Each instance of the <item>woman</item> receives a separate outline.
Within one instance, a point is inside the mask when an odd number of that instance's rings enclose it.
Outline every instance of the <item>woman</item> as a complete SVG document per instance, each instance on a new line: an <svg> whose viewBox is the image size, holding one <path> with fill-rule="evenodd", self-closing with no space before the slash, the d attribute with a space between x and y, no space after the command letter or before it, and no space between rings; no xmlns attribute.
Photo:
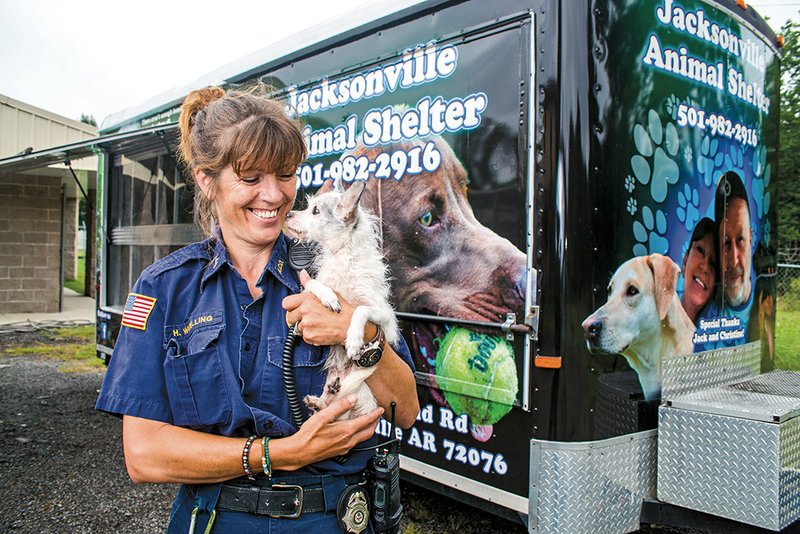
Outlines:
<svg viewBox="0 0 800 534"><path fill-rule="evenodd" d="M288 266L286 242L281 230L296 197L296 166L306 157L306 150L299 126L287 117L284 106L257 94L209 88L190 93L183 104L180 121L181 153L195 180L195 219L210 238L179 250L145 269L129 296L118 341L96 407L123 417L123 444L128 472L134 482L176 482L182 485L171 510L170 533L204 528L211 520L214 532L243 532L275 528L281 531L336 532L336 504L345 487L360 482L370 451L347 452L373 436L379 417L396 401L396 422L402 427L412 426L419 408L408 348L386 346L369 381L380 408L356 419L336 421L337 416L352 408L352 399L344 399L308 418L298 430L291 422L281 371L282 351L289 324L298 323L304 340L294 349L294 371L299 397L320 393L325 379L323 346L343 343L354 307L343 301L341 313L331 312L313 296L302 292L297 274ZM377 326L368 323L364 334L365 346L379 338Z"/></svg>
<svg viewBox="0 0 800 534"><path fill-rule="evenodd" d="M689 248L684 257L682 268L684 279L684 287L681 302L689 318L695 323L700 313L712 297L717 277L717 235L716 226L712 220L706 217L697 222L691 237Z"/></svg>

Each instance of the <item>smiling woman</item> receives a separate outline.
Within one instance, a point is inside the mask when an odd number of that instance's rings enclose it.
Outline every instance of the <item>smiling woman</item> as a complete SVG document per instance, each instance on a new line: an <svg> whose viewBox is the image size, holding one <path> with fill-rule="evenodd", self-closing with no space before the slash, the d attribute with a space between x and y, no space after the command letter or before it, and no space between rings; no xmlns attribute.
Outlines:
<svg viewBox="0 0 800 534"><path fill-rule="evenodd" d="M697 222L691 237L689 247L684 257L682 268L682 272L684 279L684 287L681 302L690 319L695 322L698 315L712 297L718 276L717 249L718 251L716 225L711 219L706 217Z"/></svg>
<svg viewBox="0 0 800 534"><path fill-rule="evenodd" d="M128 472L135 482L178 482L183 484L173 504L169 532L183 532L214 527L214 532L261 531L277 517L297 518L276 528L324 532L337 531L336 506L342 493L362 483L369 450L351 451L355 445L372 439L379 417L393 402L399 406L397 424L408 428L419 410L410 356L404 341L386 348L368 381L380 407L361 416L341 421L336 419L352 408L355 400L347 396L311 416L298 428L291 422L288 400L283 388L282 351L288 332L287 319L303 324L304 341L296 345L293 354L298 397L322 394L328 345L343 345L355 308L342 298L340 313L332 312L310 293L301 293L299 274L290 269L282 228L295 200L298 164L307 156L300 125L287 116L284 106L258 93L207 88L190 93L183 104L180 122L182 156L195 181L195 220L209 239L183 248L145 269L127 299L120 333L96 407L123 417L123 441ZM364 328L365 341L374 337L376 326L369 322Z"/></svg>

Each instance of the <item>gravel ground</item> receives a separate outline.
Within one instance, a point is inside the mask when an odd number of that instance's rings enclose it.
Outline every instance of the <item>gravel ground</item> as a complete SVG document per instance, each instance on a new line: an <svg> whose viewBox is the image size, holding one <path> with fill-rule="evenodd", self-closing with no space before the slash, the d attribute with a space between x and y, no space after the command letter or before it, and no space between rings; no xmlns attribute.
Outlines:
<svg viewBox="0 0 800 534"><path fill-rule="evenodd" d="M121 423L119 419L94 410L94 403L103 378L103 372L78 374L59 372L57 362L30 356L4 356L2 352L5 347L51 341L46 333L17 333L0 336L0 501L4 504L0 517L0 532L37 533L53 532L90 533L110 532L127 533L163 532L167 525L169 508L177 486L172 485L132 484L125 470L121 442ZM506 532L526 532L524 527L466 507L456 502L408 485L404 489L404 501L407 511L403 529L412 532Z"/></svg>
<svg viewBox="0 0 800 534"><path fill-rule="evenodd" d="M49 340L47 333L0 335L0 501L4 504L0 517L0 532L31 533L67 532L82 533L117 532L121 533L164 532L167 523L169 507L176 488L172 485L133 485L127 476L122 452L120 419L93 410L93 406L103 377L103 372L78 374L59 372L57 362L30 356L4 356L2 352L5 347ZM407 484L402 488L406 515L400 532L473 533L524 533L526 528Z"/></svg>

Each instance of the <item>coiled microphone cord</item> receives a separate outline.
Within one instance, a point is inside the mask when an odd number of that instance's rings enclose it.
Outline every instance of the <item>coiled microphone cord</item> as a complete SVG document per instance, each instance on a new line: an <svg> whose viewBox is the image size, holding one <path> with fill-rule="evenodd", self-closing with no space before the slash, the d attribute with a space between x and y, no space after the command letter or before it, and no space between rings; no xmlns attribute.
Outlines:
<svg viewBox="0 0 800 534"><path fill-rule="evenodd" d="M292 419L296 427L299 428L305 420L304 412L302 408L296 388L293 364L293 353L297 338L297 323L290 327L283 349L282 370L285 391L288 399Z"/></svg>

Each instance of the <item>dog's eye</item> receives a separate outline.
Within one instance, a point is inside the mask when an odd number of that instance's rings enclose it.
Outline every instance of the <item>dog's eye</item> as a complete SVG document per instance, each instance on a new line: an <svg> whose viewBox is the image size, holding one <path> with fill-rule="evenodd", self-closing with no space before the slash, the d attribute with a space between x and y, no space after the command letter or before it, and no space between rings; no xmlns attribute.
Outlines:
<svg viewBox="0 0 800 534"><path fill-rule="evenodd" d="M318 206L314 206L312 209L312 214L314 215L318 215L320 211Z"/></svg>
<svg viewBox="0 0 800 534"><path fill-rule="evenodd" d="M418 220L423 226L428 227L432 226L436 220L432 212L428 211L421 216Z"/></svg>
<svg viewBox="0 0 800 534"><path fill-rule="evenodd" d="M639 289L634 286L629 286L626 291L627 296L634 296L638 294L639 294Z"/></svg>

